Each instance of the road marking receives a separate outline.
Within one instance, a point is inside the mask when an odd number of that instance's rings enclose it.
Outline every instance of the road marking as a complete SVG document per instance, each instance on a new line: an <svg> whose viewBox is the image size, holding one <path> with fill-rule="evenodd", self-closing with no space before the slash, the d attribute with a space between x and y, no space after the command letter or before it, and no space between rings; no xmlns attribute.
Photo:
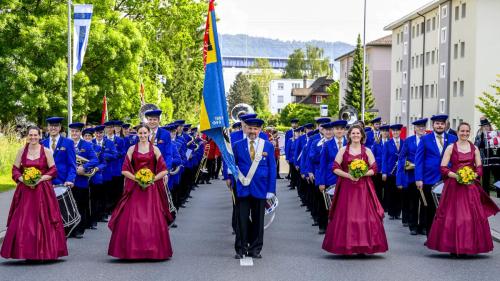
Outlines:
<svg viewBox="0 0 500 281"><path fill-rule="evenodd" d="M253 258L251 257L242 257L244 258L240 259L240 266L253 266Z"/></svg>

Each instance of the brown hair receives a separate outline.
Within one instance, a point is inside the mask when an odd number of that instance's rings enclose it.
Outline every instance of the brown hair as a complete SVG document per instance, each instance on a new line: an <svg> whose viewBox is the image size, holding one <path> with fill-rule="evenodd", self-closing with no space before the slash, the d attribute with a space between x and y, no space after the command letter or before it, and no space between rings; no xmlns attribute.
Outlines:
<svg viewBox="0 0 500 281"><path fill-rule="evenodd" d="M36 130L41 137L41 130L38 126L34 125L32 125L28 127L26 133L29 134L29 131L34 130Z"/></svg>
<svg viewBox="0 0 500 281"><path fill-rule="evenodd" d="M366 139L366 134L361 126L356 124L350 127L347 133L348 144L351 144L352 142L350 136L350 135L353 130L354 129L358 129L360 131L361 135L361 139L360 143L363 144L365 143Z"/></svg>
<svg viewBox="0 0 500 281"><path fill-rule="evenodd" d="M465 122L462 122L458 125L457 130L458 131L459 131L461 126L468 126L469 128L469 132L471 129L471 127L469 123Z"/></svg>
<svg viewBox="0 0 500 281"><path fill-rule="evenodd" d="M141 123L142 124L137 125L135 128L137 132L142 128L146 128L149 133L151 131L149 127L149 126L146 125Z"/></svg>

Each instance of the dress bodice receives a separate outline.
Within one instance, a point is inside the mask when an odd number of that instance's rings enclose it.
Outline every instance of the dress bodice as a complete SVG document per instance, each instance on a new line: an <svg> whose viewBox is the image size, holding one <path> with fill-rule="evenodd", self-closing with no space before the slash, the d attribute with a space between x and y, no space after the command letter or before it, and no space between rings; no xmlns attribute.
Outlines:
<svg viewBox="0 0 500 281"><path fill-rule="evenodd" d="M134 170L137 171L143 168L148 168L152 171L155 171L156 162L156 158L154 153L154 149L152 144L150 144L149 151L150 152L144 153L140 153L138 149L138 144L136 144L134 150L132 157L132 161Z"/></svg>
<svg viewBox="0 0 500 281"><path fill-rule="evenodd" d="M451 169L454 173L455 172L459 169L465 166L468 166L474 168L475 166L475 147L472 143L468 143L470 144L470 152L465 153L459 152L457 143L454 143L450 160L451 165Z"/></svg>
<svg viewBox="0 0 500 281"><path fill-rule="evenodd" d="M24 149L21 160L21 171L24 171L25 168L34 167L41 171L42 175L46 173L48 169L48 165L44 150L44 148L41 144L40 148L39 157L36 159L32 160L27 158L29 144L27 144Z"/></svg>

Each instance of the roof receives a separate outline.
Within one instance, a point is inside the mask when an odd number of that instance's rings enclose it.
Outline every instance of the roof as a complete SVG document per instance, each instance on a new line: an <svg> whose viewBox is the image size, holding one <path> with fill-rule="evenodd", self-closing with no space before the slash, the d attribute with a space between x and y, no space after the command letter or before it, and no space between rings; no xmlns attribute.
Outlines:
<svg viewBox="0 0 500 281"><path fill-rule="evenodd" d="M391 47L392 45L392 35L389 35L385 36L369 42L365 45L368 47ZM355 49L352 50L336 58L335 61L338 61L345 57L350 56L354 53Z"/></svg>
<svg viewBox="0 0 500 281"><path fill-rule="evenodd" d="M397 20L384 27L384 30L389 31L390 31L399 27L405 23L405 22L421 17L421 14L424 14L429 12L433 10L438 7L441 3L447 2L449 0L433 0L425 5Z"/></svg>
<svg viewBox="0 0 500 281"><path fill-rule="evenodd" d="M296 88L292 89L292 96L308 96L312 89L310 88Z"/></svg>
<svg viewBox="0 0 500 281"><path fill-rule="evenodd" d="M301 103L311 96L329 96L329 93L322 91L317 91L320 87L325 85L328 86L334 82L334 79L329 78L326 76L322 77L320 77L313 82L309 88L298 88L292 89L292 96L294 96L305 97L298 103Z"/></svg>

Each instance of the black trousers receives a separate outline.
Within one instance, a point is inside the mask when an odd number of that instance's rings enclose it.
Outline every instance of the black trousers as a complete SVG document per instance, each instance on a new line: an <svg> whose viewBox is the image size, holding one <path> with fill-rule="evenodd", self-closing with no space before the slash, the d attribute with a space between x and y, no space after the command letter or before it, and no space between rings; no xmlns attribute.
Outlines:
<svg viewBox="0 0 500 281"><path fill-rule="evenodd" d="M91 213L90 220L90 225L95 224L101 219L104 214L105 201L104 186L95 184L90 184L89 188L90 192L90 215Z"/></svg>
<svg viewBox="0 0 500 281"><path fill-rule="evenodd" d="M80 234L84 234L85 230L89 225L90 212L89 189L85 188L74 187L72 189L72 193L76 202L78 210L81 216L81 220L75 229L75 234L79 233Z"/></svg>
<svg viewBox="0 0 500 281"><path fill-rule="evenodd" d="M208 173L206 181L207 183L210 179L214 179L215 178L216 166L216 160L214 159L208 159L206 160L207 162L206 167L208 171Z"/></svg>
<svg viewBox="0 0 500 281"><path fill-rule="evenodd" d="M402 222L403 224L408 223L409 219L409 203L410 197L408 188L403 188L401 191L401 202L402 218Z"/></svg>
<svg viewBox="0 0 500 281"><path fill-rule="evenodd" d="M243 197L239 198L237 206L239 218L239 229L243 254L247 253L250 255L260 254L263 246L264 228L264 223L265 205L266 199L260 199L249 196L250 197ZM251 217L252 222L250 224L247 218Z"/></svg>
<svg viewBox="0 0 500 281"><path fill-rule="evenodd" d="M114 209L120 199L123 192L124 186L124 180L123 176L114 176L112 177L111 188L111 211Z"/></svg>
<svg viewBox="0 0 500 281"><path fill-rule="evenodd" d="M317 211L317 218L318 226L320 230L326 230L328 223L328 218L329 210L325 207L327 207L324 199L323 192L320 191L318 186L315 190L315 194L317 205L316 207ZM325 195L328 196L330 195Z"/></svg>
<svg viewBox="0 0 500 281"><path fill-rule="evenodd" d="M382 205L385 211L386 209L387 211L387 207L384 201L384 187L385 183L382 180L382 175L379 173L375 174L377 175L372 176L372 180L374 184L377 197L379 201Z"/></svg>
<svg viewBox="0 0 500 281"><path fill-rule="evenodd" d="M220 172L222 167L222 158L221 156L216 158L216 168L214 176L214 179L218 179L219 177Z"/></svg>
<svg viewBox="0 0 500 281"><path fill-rule="evenodd" d="M424 206L423 201L420 197L421 205L420 204L421 217L421 223L426 230L427 231L427 235L429 235L430 231L436 211L436 206L433 199L431 191L433 186L435 185L432 184L424 184L423 189L424 195L427 203L427 207Z"/></svg>
<svg viewBox="0 0 500 281"><path fill-rule="evenodd" d="M401 190L396 187L396 181L395 176L389 175L387 177L386 184L387 196L388 212L389 216L394 217L400 217L401 215Z"/></svg>
<svg viewBox="0 0 500 281"><path fill-rule="evenodd" d="M300 176L296 168L293 164L290 164L291 173L290 171L291 179L291 186L294 188L298 188L298 187L300 180Z"/></svg>
<svg viewBox="0 0 500 281"><path fill-rule="evenodd" d="M407 221L410 230L421 231L424 227L419 224L419 208L420 208L419 204L421 196L417 188L414 182L408 185L404 192L404 204L406 204L407 212Z"/></svg>

